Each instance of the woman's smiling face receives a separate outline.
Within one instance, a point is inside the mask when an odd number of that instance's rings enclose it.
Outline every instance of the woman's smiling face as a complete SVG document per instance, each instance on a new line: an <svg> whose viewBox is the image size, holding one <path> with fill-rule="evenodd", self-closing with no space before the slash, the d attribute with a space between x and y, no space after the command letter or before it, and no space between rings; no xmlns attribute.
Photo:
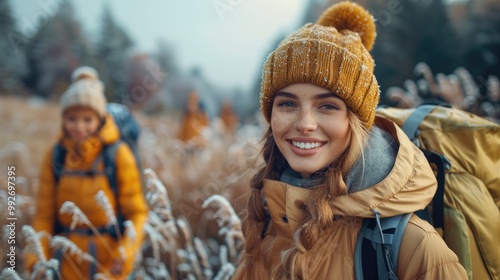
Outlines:
<svg viewBox="0 0 500 280"><path fill-rule="evenodd" d="M270 121L273 136L278 147L292 169L300 173L305 178L334 162L346 149L350 141L350 134L348 114L348 108L345 102L327 89L309 83L291 84L280 90L275 96L272 109L271 122Z"/></svg>

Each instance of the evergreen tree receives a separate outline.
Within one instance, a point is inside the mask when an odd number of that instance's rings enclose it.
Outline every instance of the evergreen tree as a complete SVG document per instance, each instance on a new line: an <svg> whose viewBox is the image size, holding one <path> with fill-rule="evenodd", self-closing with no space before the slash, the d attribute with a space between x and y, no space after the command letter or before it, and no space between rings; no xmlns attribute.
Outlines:
<svg viewBox="0 0 500 280"><path fill-rule="evenodd" d="M259 98L255 98L260 95L261 90L262 78L262 70L269 54L276 49L281 41L286 38L286 34L281 34L276 37L272 43L270 44L268 49L262 56L261 66L257 70L257 72L255 76L255 80L250 90L250 100L246 103L247 105L246 109L242 116L245 117L249 115L253 118L253 113L258 111L260 107Z"/></svg>
<svg viewBox="0 0 500 280"><path fill-rule="evenodd" d="M377 40L372 51L376 64L375 70L382 92L385 92L388 87L402 84L406 80L414 77L413 68L420 62L426 62L435 72L449 73L462 64L459 56L461 47L447 16L446 7L441 0L411 0L400 1L389 0L372 2L370 9L377 20Z"/></svg>
<svg viewBox="0 0 500 280"><path fill-rule="evenodd" d="M420 62L424 62L437 72L449 73L462 64L461 55L463 46L461 46L447 16L446 7L442 0L356 0L359 4L368 9L376 19L377 37L374 47L371 52L376 62L375 73L382 92L392 86L401 85L405 80L414 78L413 68ZM340 2L342 0L330 0L326 1L313 1L309 2L304 18L304 22L315 22L324 10L333 4ZM382 104L388 101L383 99Z"/></svg>
<svg viewBox="0 0 500 280"><path fill-rule="evenodd" d="M469 13L465 24L463 40L465 47L464 55L465 61L464 65L479 84L485 90L485 83L490 75L500 77L500 19L498 16L500 12L500 3L496 1L472 1L468 3L468 9Z"/></svg>
<svg viewBox="0 0 500 280"><path fill-rule="evenodd" d="M70 76L72 71L80 65L88 65L92 66L94 61L90 43L84 33L82 32L80 23L75 20L75 16L73 8L70 3L65 1L60 4L59 9L55 15L47 20L46 23L40 26L35 34L29 41L26 48L26 53L29 70L26 80L27 85L33 89L35 94L45 97L59 98L57 97L66 90L70 82Z"/></svg>
<svg viewBox="0 0 500 280"><path fill-rule="evenodd" d="M0 0L0 94L11 93L19 93L22 89L22 84L21 80L26 70L25 59L23 51L26 40L18 31L16 28L16 23L8 0Z"/></svg>
<svg viewBox="0 0 500 280"><path fill-rule="evenodd" d="M105 5L104 12L102 19L102 24L100 36L97 42L96 48L100 63L98 68L101 75L101 79L106 83L106 95L110 101L129 104L127 93L127 78L126 67L130 58L129 53L130 48L133 46L133 42L126 32L117 24L108 5Z"/></svg>

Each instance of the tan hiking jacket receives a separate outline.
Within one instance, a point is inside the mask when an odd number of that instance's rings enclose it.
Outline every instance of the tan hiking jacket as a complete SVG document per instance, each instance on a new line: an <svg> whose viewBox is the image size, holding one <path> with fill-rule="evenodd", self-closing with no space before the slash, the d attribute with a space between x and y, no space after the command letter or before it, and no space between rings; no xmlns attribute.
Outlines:
<svg viewBox="0 0 500 280"><path fill-rule="evenodd" d="M416 211L423 208L431 201L436 189L435 177L426 159L418 148L412 144L401 129L391 121L377 117L375 125L389 133L399 146L393 168L382 181L356 192L333 198L332 203L336 216L345 217L336 220L331 227L327 228L311 250L305 252L308 263L308 269L304 279L354 279L354 251L357 238L364 218L373 217L372 209L378 210L383 218ZM263 189L271 219L265 236L261 244L262 254L259 258L258 272L245 270L245 254L233 279L251 279L259 275L269 275L271 270L280 265L281 252L292 247L293 234L298 227L298 222L302 214L300 207L308 196L310 190L293 186L279 181L265 180ZM409 222L404 234L399 254L397 272L398 279L467 279L467 275L456 256L447 246L443 240L430 224L413 215Z"/></svg>

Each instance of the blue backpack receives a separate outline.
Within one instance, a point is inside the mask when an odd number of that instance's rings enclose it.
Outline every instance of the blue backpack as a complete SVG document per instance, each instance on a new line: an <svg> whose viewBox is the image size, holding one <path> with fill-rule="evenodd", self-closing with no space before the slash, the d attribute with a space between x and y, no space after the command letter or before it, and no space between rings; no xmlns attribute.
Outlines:
<svg viewBox="0 0 500 280"><path fill-rule="evenodd" d="M107 177L108 181L117 201L118 201L119 190L116 178L116 167L115 162L116 156L116 152L121 143L126 143L132 151L136 161L139 172L141 175L141 183L143 182L142 171L138 149L138 140L140 132L140 127L126 106L121 104L113 103L109 103L106 108L108 113L110 113L119 129L120 135L120 139L112 144L103 147L101 154L95 160L90 170L78 171L68 171L64 170L64 163L66 156L66 149L59 143L55 144L52 153L53 170L56 188L61 177L66 175L75 176L93 176L102 173L96 170L101 160L104 160L105 173ZM123 222L126 220L120 210L119 204L117 202L117 219L120 232L124 233L124 227ZM54 234L69 232L69 228L62 226L59 221L55 218L54 230ZM118 237L114 226L98 228L99 233L108 233L116 238ZM89 235L94 233L90 230L85 230L75 229L74 231Z"/></svg>

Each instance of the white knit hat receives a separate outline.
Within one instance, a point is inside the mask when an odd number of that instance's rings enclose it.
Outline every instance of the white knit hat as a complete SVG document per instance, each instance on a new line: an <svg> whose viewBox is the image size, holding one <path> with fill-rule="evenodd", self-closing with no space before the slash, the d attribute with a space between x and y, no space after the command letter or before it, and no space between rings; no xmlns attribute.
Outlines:
<svg viewBox="0 0 500 280"><path fill-rule="evenodd" d="M106 114L106 98L104 94L104 84L99 79L97 71L93 68L88 66L83 66L76 69L72 74L71 78L72 82L68 89L63 93L60 100L61 111L63 114L65 110L73 106L87 106L94 110L102 117Z"/></svg>

